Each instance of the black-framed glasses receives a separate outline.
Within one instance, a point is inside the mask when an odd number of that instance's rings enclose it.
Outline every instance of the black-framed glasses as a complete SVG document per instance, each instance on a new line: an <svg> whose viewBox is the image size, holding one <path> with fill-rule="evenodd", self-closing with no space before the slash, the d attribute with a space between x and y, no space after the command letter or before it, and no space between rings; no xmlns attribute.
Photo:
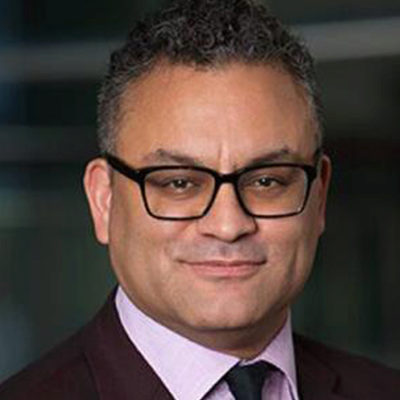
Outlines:
<svg viewBox="0 0 400 400"><path fill-rule="evenodd" d="M232 184L238 200L244 212L250 216L260 218L276 218L292 216L299 214L304 210L310 193L311 185L317 175L317 166L293 163L274 163L257 166L247 167L228 174L222 174L212 169L204 167L168 165L153 166L135 169L114 155L105 152L104 157L112 168L139 185L146 210L154 218L166 220L188 220L200 218L206 215L212 206L221 185L225 183Z"/></svg>

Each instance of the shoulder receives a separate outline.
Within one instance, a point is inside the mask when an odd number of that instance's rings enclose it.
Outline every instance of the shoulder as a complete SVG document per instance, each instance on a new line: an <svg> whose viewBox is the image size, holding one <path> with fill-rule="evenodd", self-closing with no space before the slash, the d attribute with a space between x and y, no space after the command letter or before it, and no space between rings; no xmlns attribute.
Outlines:
<svg viewBox="0 0 400 400"><path fill-rule="evenodd" d="M304 337L299 335L294 335L295 350L299 373L299 376L307 380L317 380L324 373L324 378L329 375L337 390L351 398L362 398L369 399L375 398L396 399L400 399L400 372L364 357L348 353Z"/></svg>
<svg viewBox="0 0 400 400"><path fill-rule="evenodd" d="M95 399L95 393L86 359L81 344L81 331L61 344L46 355L0 385L0 400L17 400L31 398L31 399L44 400L57 399L61 400L74 399Z"/></svg>

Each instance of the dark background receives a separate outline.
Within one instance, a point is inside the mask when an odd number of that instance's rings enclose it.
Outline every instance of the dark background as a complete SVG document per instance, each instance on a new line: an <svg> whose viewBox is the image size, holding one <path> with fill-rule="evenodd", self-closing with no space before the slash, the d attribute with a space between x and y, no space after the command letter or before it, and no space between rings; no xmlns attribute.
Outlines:
<svg viewBox="0 0 400 400"><path fill-rule="evenodd" d="M95 101L99 80L106 67L109 51L123 39L133 21L145 12L157 6L157 0L142 2L130 0L67 0L0 0L0 381L11 374L77 329L103 302L114 281L109 269L106 250L95 243L81 182L84 165L97 151L95 141ZM294 325L297 330L315 338L370 357L400 368L400 264L400 178L400 123L400 2L396 0L271 0L268 5L287 23L292 24L308 41L317 59L326 110L326 147L333 160L334 173L329 202L327 231L322 240L312 278L294 310Z"/></svg>

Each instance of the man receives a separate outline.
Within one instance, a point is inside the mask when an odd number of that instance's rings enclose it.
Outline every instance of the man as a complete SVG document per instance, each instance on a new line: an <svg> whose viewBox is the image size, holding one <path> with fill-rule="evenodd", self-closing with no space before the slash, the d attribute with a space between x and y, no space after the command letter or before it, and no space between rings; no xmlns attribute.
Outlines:
<svg viewBox="0 0 400 400"><path fill-rule="evenodd" d="M186 0L176 2L135 27L124 46L112 55L110 67L99 98L99 136L102 156L88 163L84 181L97 239L109 248L110 260L120 285L93 321L80 332L36 364L4 384L0 391L0 399L180 399L184 400L243 399L299 400L400 399L400 377L397 372L365 360L335 351L297 336L291 338L290 307L309 276L318 240L324 229L326 200L331 172L330 160L323 152L319 100L311 57L306 49L263 7L249 0Z"/></svg>

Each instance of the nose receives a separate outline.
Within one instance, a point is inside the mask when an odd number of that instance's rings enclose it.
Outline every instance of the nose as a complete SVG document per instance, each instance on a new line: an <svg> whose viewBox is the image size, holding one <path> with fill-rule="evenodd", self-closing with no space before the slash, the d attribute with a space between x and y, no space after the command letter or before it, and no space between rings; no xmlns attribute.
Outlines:
<svg viewBox="0 0 400 400"><path fill-rule="evenodd" d="M199 232L203 235L216 238L225 242L233 242L244 236L254 233L257 229L257 225L254 218L245 213L238 200L232 184L225 184L220 186L218 193L211 208L205 216L197 220Z"/></svg>

